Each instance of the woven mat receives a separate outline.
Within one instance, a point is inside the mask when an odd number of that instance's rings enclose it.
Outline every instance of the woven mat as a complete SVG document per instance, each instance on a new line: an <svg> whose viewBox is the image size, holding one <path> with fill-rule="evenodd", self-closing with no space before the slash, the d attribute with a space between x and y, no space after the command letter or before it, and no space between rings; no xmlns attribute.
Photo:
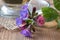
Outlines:
<svg viewBox="0 0 60 40"><path fill-rule="evenodd" d="M0 17L0 25L1 25L5 28L9 30L13 30L17 28L16 24L15 19L3 17Z"/></svg>

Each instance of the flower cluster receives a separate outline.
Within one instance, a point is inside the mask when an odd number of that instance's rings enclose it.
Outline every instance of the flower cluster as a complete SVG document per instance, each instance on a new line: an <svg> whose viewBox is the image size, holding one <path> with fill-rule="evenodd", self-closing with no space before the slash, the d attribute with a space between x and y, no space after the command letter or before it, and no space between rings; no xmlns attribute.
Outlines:
<svg viewBox="0 0 60 40"><path fill-rule="evenodd" d="M51 8L51 7L44 7L42 8L42 13L43 13L43 15L40 14L39 16L38 13L36 13L36 7L33 7L32 13L30 13L29 9L28 9L28 4L23 5L21 8L23 9L20 10L20 17L19 18L16 18L16 24L19 28L21 30L21 34L23 34L24 36L26 36L26 37L32 37L31 33L32 34L32 32L35 32L35 26L37 24L38 26L44 26L45 20L46 22L49 22L54 20L56 20L56 21L58 25L57 25L57 28L60 28L60 14L54 8ZM56 7L56 9L60 10L59 8L60 6L58 6L59 4L58 1L53 0L54 1L54 5ZM56 6L56 2L58 3ZM58 7L57 6L58 6Z"/></svg>
<svg viewBox="0 0 60 40"><path fill-rule="evenodd" d="M43 25L45 22L44 17L41 15L36 15L39 13L36 13L36 7L33 8L32 12L31 14L28 8L28 4L26 4L20 8L22 8L20 11L20 17L18 18L16 18L16 24L19 28L21 30L21 34L22 34L27 37L32 37L31 34L32 30L33 31L35 32L35 28L33 27L36 22L39 26L43 26Z"/></svg>

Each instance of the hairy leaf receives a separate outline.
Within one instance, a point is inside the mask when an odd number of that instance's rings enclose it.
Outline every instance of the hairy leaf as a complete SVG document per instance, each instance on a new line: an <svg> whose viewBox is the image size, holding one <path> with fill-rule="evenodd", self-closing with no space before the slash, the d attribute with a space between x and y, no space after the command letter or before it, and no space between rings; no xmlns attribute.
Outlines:
<svg viewBox="0 0 60 40"><path fill-rule="evenodd" d="M60 0L53 0L53 1L55 8L59 10L60 12Z"/></svg>
<svg viewBox="0 0 60 40"><path fill-rule="evenodd" d="M43 15L46 21L48 22L54 20L58 17L58 12L52 8L48 7L43 7L45 8L42 8Z"/></svg>

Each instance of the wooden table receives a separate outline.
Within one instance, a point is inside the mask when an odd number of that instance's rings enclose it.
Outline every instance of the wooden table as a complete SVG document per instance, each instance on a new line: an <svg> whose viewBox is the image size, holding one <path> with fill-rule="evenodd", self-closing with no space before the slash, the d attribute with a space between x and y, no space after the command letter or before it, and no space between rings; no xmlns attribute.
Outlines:
<svg viewBox="0 0 60 40"><path fill-rule="evenodd" d="M21 35L19 30L10 31L5 29L1 29L0 32L0 40L60 40L60 31L57 30L52 28L53 29L43 28L38 28L40 29L37 28L35 33L32 34L33 37L31 38L23 37L25 36Z"/></svg>
<svg viewBox="0 0 60 40"><path fill-rule="evenodd" d="M59 31L54 28L49 29L51 28L42 28L38 27L40 28L36 28L36 32L32 34L34 36L31 38L27 38L22 35L21 35L19 30L15 30L11 31L4 29L0 29L0 40L60 40L60 31ZM53 5L52 2L52 0L46 0L49 1L51 5Z"/></svg>

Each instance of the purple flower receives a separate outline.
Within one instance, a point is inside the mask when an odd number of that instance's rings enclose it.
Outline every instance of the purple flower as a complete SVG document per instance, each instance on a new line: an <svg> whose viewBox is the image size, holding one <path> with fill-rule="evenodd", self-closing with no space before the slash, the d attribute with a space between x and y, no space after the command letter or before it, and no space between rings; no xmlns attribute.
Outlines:
<svg viewBox="0 0 60 40"><path fill-rule="evenodd" d="M21 25L23 21L22 18L16 18L16 24L17 26Z"/></svg>
<svg viewBox="0 0 60 40"><path fill-rule="evenodd" d="M22 7L23 11L24 10L28 8L28 3L24 5Z"/></svg>
<svg viewBox="0 0 60 40"><path fill-rule="evenodd" d="M38 25L41 26L43 26L45 22L44 17L40 15L39 15L36 20Z"/></svg>
<svg viewBox="0 0 60 40"><path fill-rule="evenodd" d="M24 20L28 19L29 14L28 9L28 4L24 4L26 5L23 5L21 10L20 11L20 17Z"/></svg>
<svg viewBox="0 0 60 40"><path fill-rule="evenodd" d="M25 29L21 31L21 35L22 34L27 37L31 37L31 31L27 29Z"/></svg>
<svg viewBox="0 0 60 40"><path fill-rule="evenodd" d="M16 18L16 22L17 26L22 28L22 27L26 25L26 23L24 22L27 18L28 20L28 14L29 16L28 9L28 4L24 4L26 5L22 6L22 9L20 11L20 18Z"/></svg>
<svg viewBox="0 0 60 40"><path fill-rule="evenodd" d="M28 19L29 14L28 11L29 10L21 10L20 13L20 17L24 20Z"/></svg>
<svg viewBox="0 0 60 40"><path fill-rule="evenodd" d="M16 25L20 27L22 27L26 25L25 21L21 18L16 18Z"/></svg>

